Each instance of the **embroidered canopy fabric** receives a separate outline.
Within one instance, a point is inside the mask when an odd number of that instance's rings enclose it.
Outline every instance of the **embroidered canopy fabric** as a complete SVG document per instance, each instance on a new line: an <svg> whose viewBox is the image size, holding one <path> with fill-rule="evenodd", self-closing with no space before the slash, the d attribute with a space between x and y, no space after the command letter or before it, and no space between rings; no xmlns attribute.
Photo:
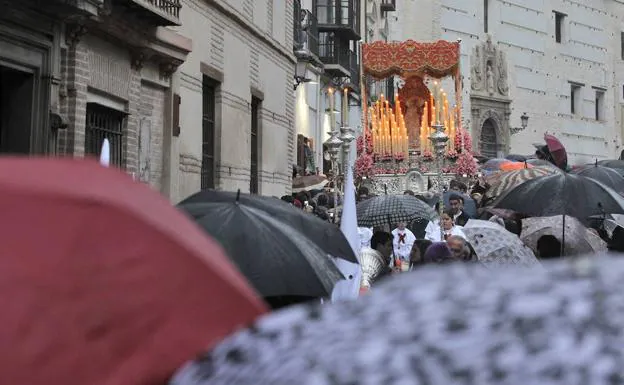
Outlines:
<svg viewBox="0 0 624 385"><path fill-rule="evenodd" d="M404 77L414 75L421 76L428 75L439 78L456 75L459 67L460 53L460 41L452 42L440 40L435 42L418 42L411 40L400 42L388 42L378 41L362 45L363 64L365 73L379 79L385 78L392 75L400 75Z"/></svg>

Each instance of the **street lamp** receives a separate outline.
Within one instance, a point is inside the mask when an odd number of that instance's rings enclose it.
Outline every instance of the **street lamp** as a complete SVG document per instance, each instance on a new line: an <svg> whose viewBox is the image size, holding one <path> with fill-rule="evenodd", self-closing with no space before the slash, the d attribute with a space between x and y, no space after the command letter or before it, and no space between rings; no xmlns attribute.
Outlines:
<svg viewBox="0 0 624 385"><path fill-rule="evenodd" d="M521 127L511 127L511 135L514 135L526 129L528 125L529 117L525 111L521 117Z"/></svg>
<svg viewBox="0 0 624 385"><path fill-rule="evenodd" d="M294 80L295 80L294 89L295 91L301 83L311 82L309 81L311 80L308 76L309 69L308 66L310 62L306 57L301 57L296 61Z"/></svg>

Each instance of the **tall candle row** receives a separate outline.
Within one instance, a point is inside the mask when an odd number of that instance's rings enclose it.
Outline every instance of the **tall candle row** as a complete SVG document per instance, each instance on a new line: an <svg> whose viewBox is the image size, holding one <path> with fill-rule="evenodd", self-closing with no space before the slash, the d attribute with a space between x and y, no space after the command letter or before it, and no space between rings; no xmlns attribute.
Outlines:
<svg viewBox="0 0 624 385"><path fill-rule="evenodd" d="M439 124L443 125L449 138L449 149L454 149L454 141L456 133L456 118L458 115L458 107L449 107L449 103L447 95L436 80L433 85L433 89L431 90L429 99L425 104L421 121L420 140L420 148L421 152L432 151L432 147L429 138L435 130L433 128L434 125Z"/></svg>
<svg viewBox="0 0 624 385"><path fill-rule="evenodd" d="M373 149L375 154L395 156L400 155L407 156L409 143L405 121L402 111L400 99L396 94L394 98L394 106L391 106L388 100L382 94L379 100L373 106L370 111L371 124L373 141Z"/></svg>

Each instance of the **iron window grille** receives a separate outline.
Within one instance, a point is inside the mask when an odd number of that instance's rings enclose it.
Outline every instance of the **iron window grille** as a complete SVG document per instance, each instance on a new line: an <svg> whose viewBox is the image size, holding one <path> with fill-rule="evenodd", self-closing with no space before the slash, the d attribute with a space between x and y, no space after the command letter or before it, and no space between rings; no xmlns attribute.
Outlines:
<svg viewBox="0 0 624 385"><path fill-rule="evenodd" d="M118 167L123 167L125 163L123 148L124 140L123 129L126 116L125 113L94 103L87 103L85 135L85 154L90 154L100 157L102 146L104 139L109 139L110 151L110 164L114 165Z"/></svg>
<svg viewBox="0 0 624 385"><path fill-rule="evenodd" d="M201 189L214 189L216 186L216 180L215 176L216 172L215 151L215 120L217 83L204 75L202 91L203 96L202 105L202 153L201 176Z"/></svg>

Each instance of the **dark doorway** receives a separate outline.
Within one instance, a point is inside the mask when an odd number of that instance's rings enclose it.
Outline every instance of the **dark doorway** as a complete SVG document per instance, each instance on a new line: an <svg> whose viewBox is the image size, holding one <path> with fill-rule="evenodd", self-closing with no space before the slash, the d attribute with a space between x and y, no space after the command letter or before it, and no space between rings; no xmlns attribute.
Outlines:
<svg viewBox="0 0 624 385"><path fill-rule="evenodd" d="M480 141L480 147L481 155L490 158L496 158L498 155L498 142L496 132L495 124L491 119L487 119L483 124L481 132Z"/></svg>
<svg viewBox="0 0 624 385"><path fill-rule="evenodd" d="M31 153L31 145L34 83L34 78L33 74L2 66L0 66L0 153L21 154L27 154Z"/></svg>

